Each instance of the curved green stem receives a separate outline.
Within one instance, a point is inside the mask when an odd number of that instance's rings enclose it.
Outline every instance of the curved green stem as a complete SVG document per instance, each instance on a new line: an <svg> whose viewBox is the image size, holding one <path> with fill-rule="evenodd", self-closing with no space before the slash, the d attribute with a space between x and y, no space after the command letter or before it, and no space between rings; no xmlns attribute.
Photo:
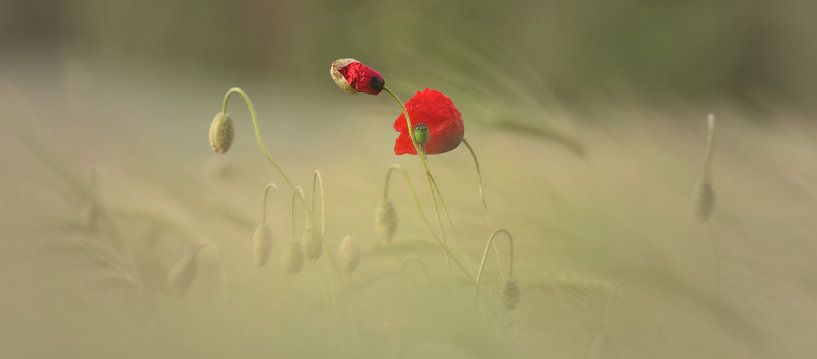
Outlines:
<svg viewBox="0 0 817 359"><path fill-rule="evenodd" d="M302 188L299 186L293 186L294 190L292 195L290 216L291 214L292 230L293 240L297 240L299 237L297 236L296 227L295 205L297 197L303 198L304 194ZM306 219L305 219L307 228L309 225L309 210L305 206Z"/></svg>
<svg viewBox="0 0 817 359"><path fill-rule="evenodd" d="M509 247L510 265L509 269L508 280L513 280L514 254L513 236L507 230L503 229L498 229L491 234L488 241L485 246L479 269L477 273L476 284L476 293L480 292L479 291L481 277L484 269L487 256L489 250L497 236L499 233L505 234L509 242ZM501 273L501 267L500 270Z"/></svg>
<svg viewBox="0 0 817 359"><path fill-rule="evenodd" d="M227 113L228 104L232 94L237 94L241 97L247 108L250 114L255 134L256 142L259 149L262 154L273 166L279 174L285 181L290 188L294 191L296 186L278 163L272 156L264 143L263 139L262 139L256 111L251 100L244 90L238 87L232 87L227 92L224 97L221 109L221 112ZM301 190L303 204L306 206L306 201Z"/></svg>
<svg viewBox="0 0 817 359"><path fill-rule="evenodd" d="M325 237L326 233L325 228L325 197L324 186L321 173L318 169L315 169L313 173L312 189L311 206L313 219L315 215L315 207L316 187L316 183L320 189L321 217L321 234L325 241Z"/></svg>
<svg viewBox="0 0 817 359"><path fill-rule="evenodd" d="M489 226L491 225L491 221L489 213L485 194L483 184L479 160L473 148L469 142L464 138L463 138L462 142L468 150L474 162L478 183L479 192L486 220Z"/></svg>
<svg viewBox="0 0 817 359"><path fill-rule="evenodd" d="M267 210L268 196L270 189L273 189L278 190L278 186L274 183L270 183L265 186L264 190L264 194L262 206L262 218L261 223L264 224L266 223L267 214Z"/></svg>

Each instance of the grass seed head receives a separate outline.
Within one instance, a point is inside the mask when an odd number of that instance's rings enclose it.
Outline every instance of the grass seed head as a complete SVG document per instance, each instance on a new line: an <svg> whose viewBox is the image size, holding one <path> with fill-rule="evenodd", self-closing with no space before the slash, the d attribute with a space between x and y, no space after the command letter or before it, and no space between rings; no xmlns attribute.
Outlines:
<svg viewBox="0 0 817 359"><path fill-rule="evenodd" d="M516 282L512 280L506 280L503 284L501 288L499 293L502 303L504 309L510 311L515 309L519 302L520 298L520 293L519 288Z"/></svg>
<svg viewBox="0 0 817 359"><path fill-rule="evenodd" d="M397 214L393 205L389 200L384 198L380 202L376 208L375 213L375 230L379 237L383 239L386 243L390 243L396 231L397 225Z"/></svg>
<svg viewBox="0 0 817 359"><path fill-rule="evenodd" d="M232 143L234 136L234 130L231 118L227 113L219 112L214 117L211 124L209 134L209 138L211 146L215 152L222 154L226 153L229 149Z"/></svg>
<svg viewBox="0 0 817 359"><path fill-rule="evenodd" d="M300 243L296 241L290 241L284 250L282 254L282 267L286 273L293 275L299 273L301 269L303 264L303 254Z"/></svg>
<svg viewBox="0 0 817 359"><path fill-rule="evenodd" d="M302 239L303 251L305 255L306 259L313 260L319 259L322 253L323 249L323 239L320 233L314 226L310 226L304 233Z"/></svg>
<svg viewBox="0 0 817 359"><path fill-rule="evenodd" d="M711 183L704 181L700 181L695 187L692 200L693 209L695 217L699 222L708 222L715 205L715 195Z"/></svg>
<svg viewBox="0 0 817 359"><path fill-rule="evenodd" d="M351 236L346 235L343 239L340 244L338 254L342 267L347 273L352 272L356 269L359 263L360 259L360 253L358 248Z"/></svg>
<svg viewBox="0 0 817 359"><path fill-rule="evenodd" d="M269 258L273 241L273 235L269 226L265 224L259 224L255 231L253 238L253 247L255 260L258 266L261 267L265 266Z"/></svg>

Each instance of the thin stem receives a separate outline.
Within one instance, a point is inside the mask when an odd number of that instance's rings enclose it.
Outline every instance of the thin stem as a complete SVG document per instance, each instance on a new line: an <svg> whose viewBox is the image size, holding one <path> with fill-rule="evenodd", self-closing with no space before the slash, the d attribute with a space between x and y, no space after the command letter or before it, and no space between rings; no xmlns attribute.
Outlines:
<svg viewBox="0 0 817 359"><path fill-rule="evenodd" d="M325 197L324 186L321 173L317 168L313 173L312 190L312 198L311 196L312 205L311 206L313 219L315 215L315 206L316 188L316 184L318 184L320 189L321 207L321 235L324 239L325 243L325 237L326 233L325 228Z"/></svg>
<svg viewBox="0 0 817 359"><path fill-rule="evenodd" d="M293 240L297 240L296 225L295 207L296 197L304 198L304 194L302 188L299 186L295 186L294 189L291 202L291 208L290 215L291 213L292 231L292 236ZM309 212L308 208L305 207L307 227L309 222L308 216Z"/></svg>
<svg viewBox="0 0 817 359"><path fill-rule="evenodd" d="M706 149L706 154L704 168L704 174L703 176L705 183L711 183L712 175L712 169L713 147L714 142L715 138L715 118L714 114L708 114L708 131Z"/></svg>
<svg viewBox="0 0 817 359"><path fill-rule="evenodd" d="M270 183L265 186L264 190L264 194L262 206L262 218L261 223L264 224L266 223L267 214L267 210L268 196L270 189L273 189L278 190L278 186L274 183Z"/></svg>
<svg viewBox="0 0 817 359"><path fill-rule="evenodd" d="M485 193L483 183L480 164L477 156L473 148L469 142L464 138L463 138L462 142L468 150L474 162L475 168L476 173L478 182L479 192L487 224L488 224L489 228L492 226L492 223L489 212ZM502 262L500 257L498 248L495 245L493 246L496 260L498 268L502 268Z"/></svg>
<svg viewBox="0 0 817 359"><path fill-rule="evenodd" d="M480 284L481 277L484 269L487 256L490 248L499 233L505 234L509 242L510 252L509 250L510 264L509 269L508 280L513 280L514 256L514 251L513 238L511 234L507 230L503 229L498 229L492 233L485 247L476 279L476 293L478 293Z"/></svg>
<svg viewBox="0 0 817 359"><path fill-rule="evenodd" d="M491 221L488 208L485 194L483 184L479 160L473 148L469 142L464 138L463 138L462 142L468 150L474 162L478 182L479 192L483 208L485 214L486 220L489 226L491 225Z"/></svg>
<svg viewBox="0 0 817 359"><path fill-rule="evenodd" d="M256 111L251 100L244 90L238 87L233 87L228 90L224 97L221 110L223 113L227 113L227 111L229 100L232 94L238 94L244 102L250 114L255 134L257 145L260 151L273 166L279 174L285 181L290 188L294 191L296 186L278 163L272 156L264 143L261 134ZM306 206L306 202L302 192L301 200L303 201L304 206Z"/></svg>

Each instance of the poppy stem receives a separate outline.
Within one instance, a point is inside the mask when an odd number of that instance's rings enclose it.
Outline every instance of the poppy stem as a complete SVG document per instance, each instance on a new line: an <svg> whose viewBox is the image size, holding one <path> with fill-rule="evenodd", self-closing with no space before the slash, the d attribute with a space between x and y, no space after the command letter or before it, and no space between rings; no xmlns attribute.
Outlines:
<svg viewBox="0 0 817 359"><path fill-rule="evenodd" d="M439 189L428 165L425 153L417 142L412 141L416 151L422 162L424 168L431 193L436 216L440 231L440 239L438 239L440 245L444 250L449 268L449 272L451 272L449 257L453 255L447 245L445 238L444 228L440 211L437 201L438 194L440 194L439 199L445 210L452 227L456 235L456 230L447 207L440 193ZM388 87L384 86L383 90L387 92L400 107L406 119L409 138L414 139L414 132L408 111L400 98ZM474 279L473 274L458 260L455 257L454 260L465 274L473 281ZM466 255L466 261L468 260Z"/></svg>
<svg viewBox="0 0 817 359"><path fill-rule="evenodd" d="M221 113L226 113L231 95L237 94L241 97L247 108L250 114L255 134L257 146L264 157L269 161L291 189L297 192L296 187L292 181L282 168L272 156L264 143L261 135L259 123L257 117L257 113L251 100L244 90L238 87L232 87L227 92L224 97L221 109ZM306 200L302 190L300 191L302 203L306 206Z"/></svg>
<svg viewBox="0 0 817 359"><path fill-rule="evenodd" d="M713 145L715 138L715 118L714 114L709 114L708 119L708 133L706 147L706 153L705 157L704 168L703 181L706 183L711 183L712 175L712 171Z"/></svg>
<svg viewBox="0 0 817 359"><path fill-rule="evenodd" d="M265 224L266 222L267 214L267 210L268 196L270 189L273 189L278 190L278 186L274 183L270 183L265 186L264 190L264 194L262 206L262 217L261 224Z"/></svg>
<svg viewBox="0 0 817 359"><path fill-rule="evenodd" d="M292 226L292 236L293 240L297 240L296 224L295 205L297 196L303 197L304 195L302 188L299 186L295 186L292 196L291 205L291 211L290 211ZM308 218L309 209L305 206L305 212ZM306 218L306 226L309 227L309 220L310 219Z"/></svg>
<svg viewBox="0 0 817 359"><path fill-rule="evenodd" d="M503 229L498 229L491 234L488 241L485 246L479 269L477 273L475 295L479 293L480 283L481 278L485 265L489 249L492 245L498 234L505 234L509 242L510 252L509 250L510 264L508 277L508 281L513 279L514 257L514 249L513 238L511 234L507 230ZM499 267L500 273L503 270Z"/></svg>
<svg viewBox="0 0 817 359"><path fill-rule="evenodd" d="M487 224L489 228L492 227L492 223L489 212L485 193L483 183L480 164L477 156L473 148L469 142L464 138L463 138L462 142L468 150L474 162L477 177L479 192ZM495 256L498 267L502 268L502 261L499 255L498 248L494 245Z"/></svg>
<svg viewBox="0 0 817 359"><path fill-rule="evenodd" d="M479 192L483 208L485 215L486 221L490 227L491 221L489 213L485 194L483 184L479 160L473 148L469 142L463 137L462 142L468 150L474 162L478 182Z"/></svg>

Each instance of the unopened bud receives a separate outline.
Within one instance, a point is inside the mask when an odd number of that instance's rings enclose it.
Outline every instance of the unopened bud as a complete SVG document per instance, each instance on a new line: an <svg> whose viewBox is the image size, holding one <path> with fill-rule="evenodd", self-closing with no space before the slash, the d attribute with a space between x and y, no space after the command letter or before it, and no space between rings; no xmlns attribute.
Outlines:
<svg viewBox="0 0 817 359"><path fill-rule="evenodd" d="M234 135L234 131L232 121L228 113L219 112L214 117L211 124L209 134L209 138L211 146L215 152L222 154L226 153L229 149L232 143Z"/></svg>

